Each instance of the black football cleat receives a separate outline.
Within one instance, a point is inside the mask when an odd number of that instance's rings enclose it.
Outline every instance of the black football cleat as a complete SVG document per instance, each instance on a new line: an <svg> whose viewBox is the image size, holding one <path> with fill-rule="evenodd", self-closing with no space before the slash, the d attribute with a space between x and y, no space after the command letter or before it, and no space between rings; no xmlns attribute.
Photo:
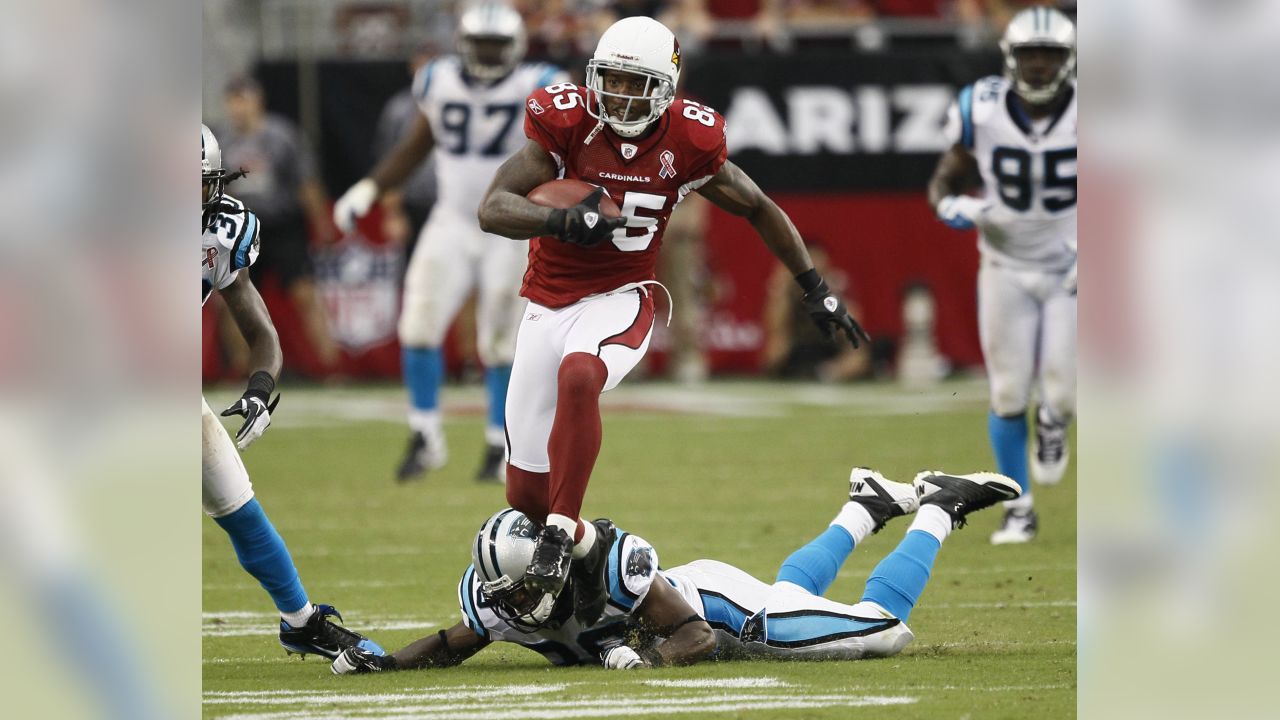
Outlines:
<svg viewBox="0 0 1280 720"><path fill-rule="evenodd" d="M424 433L415 431L411 435L403 458L397 469L396 476L397 483L405 483L421 479L428 471L438 469L444 465L446 460L446 451L444 447L443 438L428 438Z"/></svg>
<svg viewBox="0 0 1280 720"><path fill-rule="evenodd" d="M382 648L375 642L330 620L330 617L343 618L333 606L318 604L315 610L304 626L295 628L282 620L280 624L279 642L289 654L299 654L305 658L305 654L317 654L332 659L348 648L359 647L375 654L385 654Z"/></svg>
<svg viewBox="0 0 1280 720"><path fill-rule="evenodd" d="M596 532L595 542L584 558L571 561L570 575L572 579L575 618L585 627L590 627L601 617L607 601L607 591L605 579L605 572L609 552L616 538L616 529L612 522L607 519L598 519L593 522Z"/></svg>
<svg viewBox="0 0 1280 720"><path fill-rule="evenodd" d="M949 475L936 471L926 471L918 474L913 483L921 505L938 505L950 515L955 529L964 527L968 514L991 506L1003 501L1014 500L1022 494L1018 484L1009 477L995 473L983 472L957 476Z"/></svg>
<svg viewBox="0 0 1280 720"><path fill-rule="evenodd" d="M505 484L506 475L505 460L505 447L500 445L487 445L485 451L481 465L475 477L476 482L487 483Z"/></svg>
<svg viewBox="0 0 1280 720"><path fill-rule="evenodd" d="M536 591L556 595L563 589L569 573L573 541L563 529L553 526L546 526L539 531L536 537L532 558L524 576L526 587Z"/></svg>

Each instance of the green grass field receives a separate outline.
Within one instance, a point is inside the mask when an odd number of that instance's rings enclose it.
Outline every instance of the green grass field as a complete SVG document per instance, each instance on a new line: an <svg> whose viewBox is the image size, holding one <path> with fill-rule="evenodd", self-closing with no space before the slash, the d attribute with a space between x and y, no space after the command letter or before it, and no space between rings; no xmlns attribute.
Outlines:
<svg viewBox="0 0 1280 720"><path fill-rule="evenodd" d="M1076 690L1075 461L1062 485L1037 490L1042 535L1031 545L991 547L986 537L999 522L999 509L984 510L948 539L910 624L917 640L896 658L843 662L728 662L628 673L592 668L555 669L534 652L508 645L491 646L457 669L338 678L321 658L287 658L275 639L276 615L267 595L240 569L225 534L210 520L203 527L203 709L206 717L279 718L523 718L641 716L788 718L1074 718ZM604 445L585 503L584 516L605 516L654 543L665 567L704 557L727 561L769 582L787 554L823 530L846 497L849 467L864 463L902 481L924 468L963 472L992 468L985 423L985 384L960 380L923 392L887 386L833 387L720 382L696 389L632 382L605 396ZM288 544L312 600L337 605L350 626L374 637L390 651L459 620L456 581L469 562L469 541L485 517L505 504L501 488L472 481L481 453L482 397L475 387L446 390L451 463L421 483L398 487L390 478L405 441L402 392L395 388L332 390L287 390L274 427L244 455L259 498ZM854 603L871 568L896 545L909 523L901 518L856 548L827 597ZM211 407L236 396L228 391L209 393Z"/></svg>

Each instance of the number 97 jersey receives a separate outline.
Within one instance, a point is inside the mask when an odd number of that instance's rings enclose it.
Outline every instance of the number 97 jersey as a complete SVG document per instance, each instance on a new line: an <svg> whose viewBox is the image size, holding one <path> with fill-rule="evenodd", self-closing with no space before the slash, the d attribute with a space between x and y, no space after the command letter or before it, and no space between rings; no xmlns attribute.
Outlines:
<svg viewBox="0 0 1280 720"><path fill-rule="evenodd" d="M1058 114L1032 121L1026 114L1007 80L992 76L964 88L950 110L946 130L948 140L967 149L977 159L983 182L983 192L991 207L979 224L981 250L984 256L1011 267L1065 271L1075 260L1077 221L1077 102L1074 82L1067 87L1068 99Z"/></svg>

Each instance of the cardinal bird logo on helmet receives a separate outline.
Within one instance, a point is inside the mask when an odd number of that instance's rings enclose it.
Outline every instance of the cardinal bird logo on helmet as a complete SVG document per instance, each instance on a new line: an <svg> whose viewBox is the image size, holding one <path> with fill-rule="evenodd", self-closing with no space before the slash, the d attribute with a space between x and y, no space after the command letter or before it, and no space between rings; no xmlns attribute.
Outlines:
<svg viewBox="0 0 1280 720"><path fill-rule="evenodd" d="M678 71L680 67L681 55L678 40L673 37L673 50L671 58L671 63Z"/></svg>

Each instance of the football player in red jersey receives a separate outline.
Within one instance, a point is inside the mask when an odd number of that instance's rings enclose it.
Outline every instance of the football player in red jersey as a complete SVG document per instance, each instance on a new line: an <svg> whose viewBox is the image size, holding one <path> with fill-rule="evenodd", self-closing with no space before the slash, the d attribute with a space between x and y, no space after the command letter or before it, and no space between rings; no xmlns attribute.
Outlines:
<svg viewBox="0 0 1280 720"><path fill-rule="evenodd" d="M573 566L594 581L602 578L603 550L596 552L592 525L579 520L580 507L601 443L599 394L616 386L647 351L653 324L656 255L671 211L688 193L696 191L721 208L750 221L767 247L795 275L812 318L829 337L838 328L855 347L868 337L814 269L804 243L785 213L739 168L727 160L724 119L711 108L675 95L680 71L680 46L669 29L648 17L629 17L606 30L587 68L586 88L564 82L538 90L526 100L526 145L500 167L478 211L483 230L516 239L532 238L521 294L529 301L519 332L507 404L508 502L542 526L524 582L543 592L559 592L568 575L571 557L583 560ZM580 179L602 188L569 209L549 209L525 198L536 186L557 178ZM604 218L599 211L603 191L619 205L623 218ZM581 599L580 614L599 613L603 596ZM594 587L602 583L578 582L575 587Z"/></svg>

